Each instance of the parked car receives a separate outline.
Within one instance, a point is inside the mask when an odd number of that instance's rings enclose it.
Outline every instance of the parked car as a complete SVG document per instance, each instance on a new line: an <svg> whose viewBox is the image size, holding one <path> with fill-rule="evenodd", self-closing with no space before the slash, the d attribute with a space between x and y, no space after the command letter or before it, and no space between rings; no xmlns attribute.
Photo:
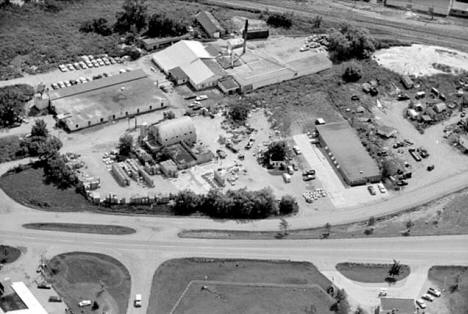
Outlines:
<svg viewBox="0 0 468 314"><path fill-rule="evenodd" d="M301 153L301 151L299 147L298 146L294 146L293 149L296 154L296 155L300 155Z"/></svg>
<svg viewBox="0 0 468 314"><path fill-rule="evenodd" d="M52 89L56 89L60 88L57 83L52 83L51 86Z"/></svg>
<svg viewBox="0 0 468 314"><path fill-rule="evenodd" d="M426 293L427 294L422 295L421 298L427 301L433 302L434 301L434 297Z"/></svg>
<svg viewBox="0 0 468 314"><path fill-rule="evenodd" d="M196 101L203 101L209 98L208 97L207 95L200 95L196 97Z"/></svg>
<svg viewBox="0 0 468 314"><path fill-rule="evenodd" d="M226 145L226 149L227 148L233 152L234 153L238 153L239 150L231 143L227 143Z"/></svg>
<svg viewBox="0 0 468 314"><path fill-rule="evenodd" d="M428 293L436 297L440 297L441 295L441 294L440 290L433 288L430 287L428 290Z"/></svg>
<svg viewBox="0 0 468 314"><path fill-rule="evenodd" d="M51 289L51 285L46 282L41 282L37 284L37 288L42 289Z"/></svg>
<svg viewBox="0 0 468 314"><path fill-rule="evenodd" d="M142 296L141 294L137 294L135 295L134 306L137 307L141 307L142 305Z"/></svg>
<svg viewBox="0 0 468 314"><path fill-rule="evenodd" d="M421 309L425 309L426 308L426 304L425 303L422 299L418 299L417 301L416 299L416 303Z"/></svg>
<svg viewBox="0 0 468 314"><path fill-rule="evenodd" d="M61 297L57 296L50 296L48 300L50 302L62 302L62 301Z"/></svg>
<svg viewBox="0 0 468 314"><path fill-rule="evenodd" d="M67 69L71 71L75 70L75 69L72 64L67 64L66 67L69 68Z"/></svg>
<svg viewBox="0 0 468 314"><path fill-rule="evenodd" d="M68 70L68 69L65 65L61 64L60 66L59 64L59 70L63 72L67 72Z"/></svg>
<svg viewBox="0 0 468 314"><path fill-rule="evenodd" d="M369 185L367 188L370 194L372 195L376 195L376 191L374 187L375 186Z"/></svg>
<svg viewBox="0 0 468 314"><path fill-rule="evenodd" d="M377 184L377 186L381 194L382 192L382 194L386 193L386 189L384 185L382 183L378 183L380 184Z"/></svg>
<svg viewBox="0 0 468 314"><path fill-rule="evenodd" d="M78 303L78 304L80 307L91 306L92 303L91 300L83 300Z"/></svg>

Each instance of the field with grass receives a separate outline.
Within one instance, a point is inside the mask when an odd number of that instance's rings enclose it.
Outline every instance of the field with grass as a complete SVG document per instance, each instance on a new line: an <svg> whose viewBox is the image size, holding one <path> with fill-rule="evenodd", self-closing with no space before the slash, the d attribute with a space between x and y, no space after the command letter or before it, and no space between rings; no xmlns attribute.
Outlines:
<svg viewBox="0 0 468 314"><path fill-rule="evenodd" d="M394 215L378 218L355 223L341 225L331 226L328 238L338 239L343 238L384 237L396 237L406 235L408 225L411 226L408 236L449 235L464 234L468 234L468 208L466 205L468 201L468 190L464 190L434 201L422 206ZM184 237L207 238L234 239L274 239L278 236L279 227L278 231L266 232L254 232L219 230L190 230L182 231L179 236ZM320 239L328 230L324 227L320 228L289 230L286 239Z"/></svg>
<svg viewBox="0 0 468 314"><path fill-rule="evenodd" d="M6 264L15 262L21 255L21 250L15 247L8 246L6 245L0 245L0 264Z"/></svg>
<svg viewBox="0 0 468 314"><path fill-rule="evenodd" d="M135 229L127 227L115 225L106 225L86 224L64 223L29 223L22 226L27 229L31 229L49 231L58 231L63 232L82 233L103 234L112 235L126 235L135 233L137 231Z"/></svg>
<svg viewBox="0 0 468 314"><path fill-rule="evenodd" d="M182 313L191 306L201 310L209 307L209 313L227 313L233 308L244 308L246 313L270 313L270 309L277 307L281 309L282 304L291 304L280 295L291 295L293 289L299 289L297 294L294 298L299 302L291 308L287 309L283 307L281 311L271 313L303 313L307 308L314 307L321 310L316 313L331 313L329 308L333 302L324 291L333 284L311 264L304 262L215 259L188 258L170 260L162 264L156 271L153 280L149 304L148 313L169 313L177 304L176 313ZM207 282L201 286L206 286L209 290L201 290L200 282ZM261 289L255 286L263 284L266 288ZM193 281L194 286L187 286ZM261 306L255 311L257 304ZM323 292L317 292L318 287ZM310 287L315 284L317 288ZM196 313L208 313L203 311Z"/></svg>
<svg viewBox="0 0 468 314"><path fill-rule="evenodd" d="M24 205L42 210L59 211L78 211L91 210L96 207L90 203L80 194L76 192L74 188L62 190L51 184L44 184L43 169L32 166L25 169L19 172L12 171L0 177L0 187L5 193L16 201Z"/></svg>
<svg viewBox="0 0 468 314"><path fill-rule="evenodd" d="M401 265L400 274L397 276L389 278L389 274L388 273L391 268L392 264L374 264L352 263L340 263L336 265L336 269L343 275L347 278L354 281L366 283L383 283L389 281L396 282L404 279L410 274L410 270L409 266L405 265Z"/></svg>
<svg viewBox="0 0 468 314"><path fill-rule="evenodd" d="M79 252L73 252L56 256L49 261L47 265L48 274L47 279L69 307L75 313L95 314L105 312L123 314L127 313L127 309L130 295L131 281L130 274L123 264L113 258L103 254ZM97 308L93 310L94 306L83 309L78 306L78 302L82 300L90 300L97 303Z"/></svg>
<svg viewBox="0 0 468 314"><path fill-rule="evenodd" d="M429 281L443 292L441 298L437 298L433 304L432 303L427 312L431 314L451 313L468 313L468 267L464 266L434 266L429 270L428 277Z"/></svg>
<svg viewBox="0 0 468 314"><path fill-rule="evenodd" d="M11 136L0 137L0 163L2 163L15 160L20 159L25 157L22 150L20 145L21 141L19 137L15 135L9 135Z"/></svg>

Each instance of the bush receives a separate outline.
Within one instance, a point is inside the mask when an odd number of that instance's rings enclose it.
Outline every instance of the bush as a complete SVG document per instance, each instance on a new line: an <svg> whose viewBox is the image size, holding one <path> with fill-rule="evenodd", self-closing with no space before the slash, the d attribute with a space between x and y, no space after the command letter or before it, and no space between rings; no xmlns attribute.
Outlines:
<svg viewBox="0 0 468 314"><path fill-rule="evenodd" d="M329 38L329 51L332 59L336 61L341 61L348 60L352 58L361 59L368 59L375 50L375 41L371 36L367 30L355 27L345 24L337 31L332 32Z"/></svg>
<svg viewBox="0 0 468 314"><path fill-rule="evenodd" d="M292 21L291 17L285 14L273 13L274 14L269 15L266 21L268 25L275 27L277 27L290 28L292 25Z"/></svg>
<svg viewBox="0 0 468 314"><path fill-rule="evenodd" d="M355 82L359 80L362 76L362 69L361 65L355 62L350 62L345 66L345 70L343 73L342 77L345 82Z"/></svg>
<svg viewBox="0 0 468 314"><path fill-rule="evenodd" d="M134 47L130 47L128 46L124 48L121 53L121 56L127 55L129 56L131 60L136 60L141 56L141 52L136 48Z"/></svg>
<svg viewBox="0 0 468 314"><path fill-rule="evenodd" d="M236 104L232 106L229 112L229 115L233 121L241 123L245 122L247 120L249 112L249 108L244 104Z"/></svg>
<svg viewBox="0 0 468 314"><path fill-rule="evenodd" d="M297 213L299 208L295 198L289 195L286 195L281 198L279 205L279 210L280 214L285 215L291 214L293 213Z"/></svg>
<svg viewBox="0 0 468 314"><path fill-rule="evenodd" d="M34 90L32 86L24 84L18 84L0 88L0 127L6 127L11 126L21 121L21 117L25 111L25 103L31 99L34 94Z"/></svg>
<svg viewBox="0 0 468 314"><path fill-rule="evenodd" d="M177 21L168 17L165 15L156 13L151 16L148 23L148 29L146 35L150 37L158 37L177 36L184 35L187 31L186 22L181 21Z"/></svg>
<svg viewBox="0 0 468 314"><path fill-rule="evenodd" d="M93 32L100 35L104 36L108 36L112 34L112 30L108 24L108 21L104 18L96 18L98 19L94 19L87 21L83 22L80 28L80 32L89 33Z"/></svg>

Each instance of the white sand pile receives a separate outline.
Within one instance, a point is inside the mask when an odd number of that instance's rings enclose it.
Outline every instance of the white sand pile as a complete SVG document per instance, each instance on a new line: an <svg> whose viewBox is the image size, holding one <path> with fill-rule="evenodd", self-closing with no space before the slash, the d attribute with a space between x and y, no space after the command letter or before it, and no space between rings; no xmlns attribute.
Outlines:
<svg viewBox="0 0 468 314"><path fill-rule="evenodd" d="M468 53L463 52L443 47L415 44L408 47L395 47L380 50L374 53L373 58L381 65L400 74L406 74L418 76L428 76L441 73L446 73L459 74L465 71L468 72Z"/></svg>

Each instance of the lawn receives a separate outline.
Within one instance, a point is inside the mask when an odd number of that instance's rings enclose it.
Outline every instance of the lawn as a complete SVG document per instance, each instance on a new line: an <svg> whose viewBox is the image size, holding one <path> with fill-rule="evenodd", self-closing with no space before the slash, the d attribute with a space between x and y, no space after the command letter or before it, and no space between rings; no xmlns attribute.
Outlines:
<svg viewBox="0 0 468 314"><path fill-rule="evenodd" d="M260 313L280 314L285 313L297 314L302 313L307 313L306 309L315 309L317 313L331 313L330 308L334 300L319 287L263 286L222 284L202 281L203 282L192 282L179 303L177 304L172 313L176 314L183 313L211 313L215 314L230 313L243 313L247 314Z"/></svg>
<svg viewBox="0 0 468 314"><path fill-rule="evenodd" d="M0 245L0 264L6 264L15 262L21 255L21 252L18 248L5 245Z"/></svg>
<svg viewBox="0 0 468 314"><path fill-rule="evenodd" d="M228 283L255 284L263 283L269 285L279 284L292 285L316 285L324 291L333 284L317 270L311 263L303 262L215 259L188 258L186 259L175 259L164 262L156 271L153 280L149 305L148 313L169 313L190 282L194 280L204 280ZM270 293L262 289L235 289L229 285L221 287L216 284L212 287L220 292L227 302L225 303L214 300L211 296L196 288L190 291L188 300L184 300L178 310L178 314L187 307L195 295L202 293L206 295L203 301L211 302L215 308L210 308L209 312L216 311L227 313L231 307L243 307L253 312L259 298L263 307L256 313L268 313L269 306L281 308L283 302L290 304L277 295L291 295L290 287L280 292L271 288L267 288ZM291 311L310 307L317 293L308 293L309 299L298 295L296 299L304 303L296 304ZM315 306L322 309L330 300L328 296L323 293L323 297L318 299ZM203 304L192 304L197 307L203 307ZM330 313L327 308L322 313ZM258 298L251 297L258 294ZM201 299L193 302L202 302ZM289 311L281 311L285 313Z"/></svg>
<svg viewBox="0 0 468 314"><path fill-rule="evenodd" d="M43 230L48 231L75 232L73 233L89 233L96 234L125 235L132 234L136 232L136 230L132 228L122 226L114 225L106 225L86 224L64 223L29 223L22 226L27 229Z"/></svg>
<svg viewBox="0 0 468 314"><path fill-rule="evenodd" d="M374 223L370 225L368 220L361 222L341 225L331 226L328 238L338 239L343 238L384 237L395 237L402 236L407 228L408 223L411 221L410 236L445 235L468 234L468 206L466 206L468 199L468 190L464 190L415 208L395 215L391 215L375 219ZM274 239L278 235L279 227L278 231L264 232L231 231L227 230L189 230L183 231L178 235L182 237L207 238L234 239ZM322 227L321 228L290 230L287 239L321 239L326 232L326 228Z"/></svg>
<svg viewBox="0 0 468 314"><path fill-rule="evenodd" d="M428 273L428 278L430 282L443 292L439 302L438 298L434 303L434 307L437 307L437 311L428 313L468 313L468 267L464 266L432 266Z"/></svg>
<svg viewBox="0 0 468 314"><path fill-rule="evenodd" d="M0 163L2 163L15 160L20 159L25 157L21 148L20 143L21 145L21 140L18 136L14 135L9 135L11 136L0 137Z"/></svg>
<svg viewBox="0 0 468 314"><path fill-rule="evenodd" d="M336 269L344 276L349 279L354 281L366 283L383 283L388 281L389 276L388 272L392 265L390 264L374 264L352 263L340 263L336 265ZM401 264L400 275L392 278L393 282L399 281L404 279L410 274L410 270L409 266Z"/></svg>
<svg viewBox="0 0 468 314"><path fill-rule="evenodd" d="M130 274L123 264L113 258L103 254L79 252L73 252L56 256L49 261L47 265L48 272L47 279L52 284L54 288L74 313L83 313L79 307L78 302L85 299L96 301L99 308L92 311L90 306L84 309L85 313L101 313L107 310L109 313L126 314L130 295L131 281Z"/></svg>
<svg viewBox="0 0 468 314"><path fill-rule="evenodd" d="M41 168L30 166L19 172L12 171L0 177L0 188L9 196L18 202L24 205L44 210L57 211L79 211L95 209L95 206L88 202L82 195L77 193L74 188L62 190L51 184L44 184L43 169Z"/></svg>

